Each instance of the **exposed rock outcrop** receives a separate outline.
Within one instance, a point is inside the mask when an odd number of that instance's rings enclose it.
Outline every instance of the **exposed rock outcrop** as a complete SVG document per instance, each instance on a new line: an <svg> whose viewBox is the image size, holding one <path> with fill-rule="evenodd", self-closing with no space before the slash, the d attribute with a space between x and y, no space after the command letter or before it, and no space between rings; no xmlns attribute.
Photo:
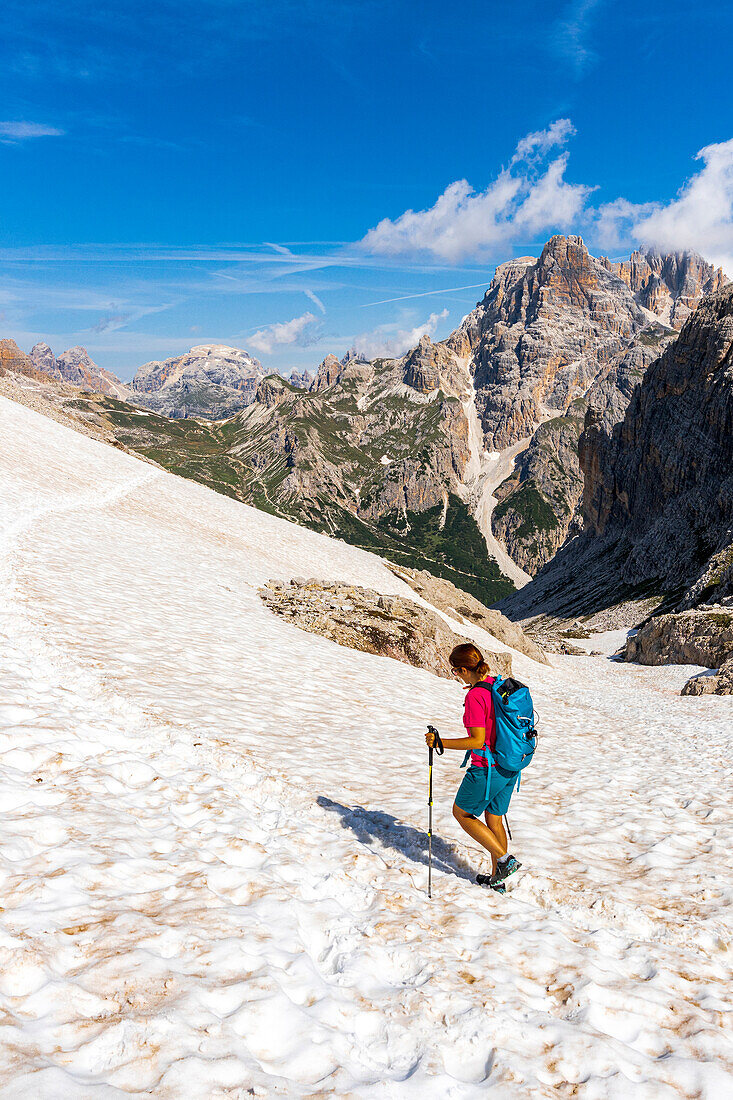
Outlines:
<svg viewBox="0 0 733 1100"><path fill-rule="evenodd" d="M613 430L623 419L636 387L640 384L647 369L674 336L674 331L661 325L650 325L640 333L633 344L611 362L608 368L601 373L588 391L586 412L582 431L577 444L579 485L583 498L583 512L587 516L603 508L604 480L606 472L612 468Z"/></svg>
<svg viewBox="0 0 733 1100"><path fill-rule="evenodd" d="M466 382L466 375L457 362L455 353L444 344L434 344L428 335L423 335L414 349L405 356L403 363L403 376L405 384L421 393L428 394L439 389L448 394L454 395L465 390Z"/></svg>
<svg viewBox="0 0 733 1100"><path fill-rule="evenodd" d="M255 394L255 400L268 408L273 408L282 401L287 399L288 395L293 392L293 386L289 382L277 375L268 375L259 382Z"/></svg>
<svg viewBox="0 0 733 1100"><path fill-rule="evenodd" d="M719 668L733 656L733 609L720 606L712 606L676 614L665 614L652 618L627 640L623 659L647 665L671 664L689 664L700 665L710 668Z"/></svg>
<svg viewBox="0 0 733 1100"><path fill-rule="evenodd" d="M61 378L62 376L57 364L55 355L49 345L43 342L39 342L34 345L30 352L30 357L37 369L52 377Z"/></svg>
<svg viewBox="0 0 733 1100"><path fill-rule="evenodd" d="M38 379L42 379L46 376L35 364L31 358L23 352L12 339L0 339L0 376L10 373Z"/></svg>
<svg viewBox="0 0 733 1100"><path fill-rule="evenodd" d="M725 662L715 673L707 673L693 677L686 682L681 691L680 695L706 695L710 694L721 695L733 695L733 657Z"/></svg>
<svg viewBox="0 0 733 1100"><path fill-rule="evenodd" d="M475 400L487 448L499 451L529 435L530 445L518 455L512 475L494 492L498 503L491 520L492 534L505 546L513 560L530 575L537 572L565 541L584 485L577 454L589 389L602 376L610 389L619 360L632 355L639 341L645 350L645 362L652 361L645 349L673 330L649 323L649 316L625 281L611 270L607 261L590 256L581 238L554 236L545 246L539 259L526 258L499 266L485 298L444 344L469 360L476 395Z"/></svg>
<svg viewBox="0 0 733 1100"><path fill-rule="evenodd" d="M471 389L467 368L446 347L424 340L419 348L420 371L437 370L442 384L427 391L405 383L405 360L379 359L369 363L356 356L325 358L311 391L297 390L285 381L269 378L260 385L254 402L232 421L227 432L228 446L243 468L253 472L247 499L259 503L264 499L280 512L332 534L341 535L409 565L430 563L431 568L452 580L464 578L462 586L489 592L494 599L511 587L487 552L485 540L457 492L472 458L470 426L464 403Z"/></svg>
<svg viewBox="0 0 733 1100"><path fill-rule="evenodd" d="M492 515L492 530L507 549L513 560L529 574L535 574L553 555L566 538L580 495L583 481L578 459L578 441L583 426L586 400L581 397L575 399L563 415L549 419L537 428L527 448L518 456L512 475L498 487L495 494L499 502Z"/></svg>
<svg viewBox="0 0 733 1100"><path fill-rule="evenodd" d="M594 483L593 468L589 466L584 518L596 535L622 533L633 546L625 566L625 576L631 584L662 577L666 586L686 585L693 574L699 577L700 565L729 545L733 509L733 287L707 298L686 323L678 340L647 370L643 383L634 393L623 421L612 430L612 448L605 462L600 464L603 479Z"/></svg>
<svg viewBox="0 0 733 1100"><path fill-rule="evenodd" d="M331 386L338 380L342 367L341 361L334 354L329 354L324 359L319 366L311 387L316 393Z"/></svg>
<svg viewBox="0 0 733 1100"><path fill-rule="evenodd" d="M204 344L183 355L141 367L129 392L77 347L56 360L46 344L33 349L38 369L173 418L228 419L207 450L194 431L184 439L152 419L144 432L137 420L119 417L126 444L140 440L178 472L188 470L240 498L414 565L423 565L486 599L497 599L543 566L577 525L577 506L583 481L577 450L585 448L591 506L603 512L612 432L645 368L673 331L658 323L650 325L649 303L675 319L698 300L701 288L720 276L696 257L633 257L626 266L592 258L579 237L553 236L538 259L529 256L499 266L485 297L447 340L435 343L426 335L403 358L368 361L353 349L342 358L326 356L315 377L295 371L289 380L269 373L243 350ZM661 277L676 311L662 307L649 289ZM163 447L153 446L154 428L163 439ZM579 442L586 406L585 438Z"/></svg>
<svg viewBox="0 0 733 1100"><path fill-rule="evenodd" d="M542 647L526 635L522 629L495 609L487 608L478 599L458 588L449 581L434 576L425 570L414 570L390 565L392 572L403 580L419 595L438 609L454 617L462 618L480 627L500 641L539 662L549 664L547 657Z"/></svg>
<svg viewBox="0 0 733 1100"><path fill-rule="evenodd" d="M308 390L312 385L315 377L309 370L301 371L293 370L288 377L291 384L298 388Z"/></svg>
<svg viewBox="0 0 733 1100"><path fill-rule="evenodd" d="M340 583L326 584L315 579L296 578L291 581L271 581L257 591L265 604L274 613L301 629L329 638L341 645L395 659L429 671L443 678L451 678L446 663L450 651L466 639L454 634L435 613L401 597L380 595L374 590ZM511 676L511 658L510 654L485 652L484 655L492 675Z"/></svg>
<svg viewBox="0 0 733 1100"><path fill-rule="evenodd" d="M140 367L133 380L131 400L137 404L173 418L198 417L215 420L231 417L254 401L258 383L266 375L260 363L243 350L223 345L212 344L193 347L186 354L161 361L152 361Z"/></svg>
<svg viewBox="0 0 733 1100"><path fill-rule="evenodd" d="M578 451L586 446L590 433L607 433L623 416L636 384L641 381L645 370L675 333L664 325L653 323L637 333L601 371L584 396L574 399L563 415L547 420L537 428L527 448L517 459L513 473L496 491L499 502L492 516L493 531L506 547L514 561L529 573L534 574L551 559L566 538L576 515L584 483Z"/></svg>

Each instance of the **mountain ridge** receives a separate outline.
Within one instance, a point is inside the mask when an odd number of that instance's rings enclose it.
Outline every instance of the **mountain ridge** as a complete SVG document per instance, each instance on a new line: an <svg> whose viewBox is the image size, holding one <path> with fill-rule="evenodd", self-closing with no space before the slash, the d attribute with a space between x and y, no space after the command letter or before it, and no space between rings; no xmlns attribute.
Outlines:
<svg viewBox="0 0 733 1100"><path fill-rule="evenodd" d="M501 608L515 620L532 615L575 615L599 611L623 600L653 597L658 605L681 611L733 597L733 302L733 286L726 285L701 302L682 327L679 337L647 369L641 382L635 386L621 420L604 420L604 408L589 410L581 444L581 462L586 479L581 508L583 528L565 544L525 590L502 601Z"/></svg>
<svg viewBox="0 0 733 1100"><path fill-rule="evenodd" d="M698 281L725 277L698 258L666 257L659 275L635 259L625 279L610 269L610 260L592 257L581 238L556 236L547 241L539 258L525 257L501 264L483 298L447 339L435 342L425 335L403 357L366 360L352 350L341 359L327 354L314 375L304 371L290 380L266 371L244 351L217 344L197 345L182 355L142 365L123 399L146 409L147 419L126 406L90 404L89 415L102 417L122 445L246 501L393 556L397 562L420 568L420 555L448 580L462 579L485 602L506 597L513 586L525 584L558 550L575 520L584 481L577 453L588 407L598 406L609 423L621 417L644 370L676 333L636 299L640 294L671 318L670 304L661 294L648 295L650 280L672 271L667 295L689 308L699 290ZM234 409L228 418L210 415Z"/></svg>

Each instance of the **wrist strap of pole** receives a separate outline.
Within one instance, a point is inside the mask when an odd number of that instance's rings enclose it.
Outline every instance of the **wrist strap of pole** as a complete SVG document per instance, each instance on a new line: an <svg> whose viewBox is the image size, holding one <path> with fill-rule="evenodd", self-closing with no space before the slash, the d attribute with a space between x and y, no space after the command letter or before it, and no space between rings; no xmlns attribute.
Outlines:
<svg viewBox="0 0 733 1100"><path fill-rule="evenodd" d="M431 725L428 725L428 732L429 732L435 735L435 739L433 748L438 755L443 755L445 749L437 729Z"/></svg>

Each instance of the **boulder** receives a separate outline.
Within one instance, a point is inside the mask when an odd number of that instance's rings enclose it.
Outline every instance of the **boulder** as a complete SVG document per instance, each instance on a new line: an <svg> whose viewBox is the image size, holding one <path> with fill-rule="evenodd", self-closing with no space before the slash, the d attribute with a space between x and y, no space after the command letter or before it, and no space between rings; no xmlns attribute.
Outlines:
<svg viewBox="0 0 733 1100"><path fill-rule="evenodd" d="M721 668L733 655L733 609L715 605L700 609L653 617L627 640L623 659L647 665L668 664L693 664L713 668Z"/></svg>
<svg viewBox="0 0 733 1100"><path fill-rule="evenodd" d="M723 664L717 672L712 674L707 673L693 677L686 682L681 691L680 695L702 695L706 694L727 695L733 695L733 657Z"/></svg>

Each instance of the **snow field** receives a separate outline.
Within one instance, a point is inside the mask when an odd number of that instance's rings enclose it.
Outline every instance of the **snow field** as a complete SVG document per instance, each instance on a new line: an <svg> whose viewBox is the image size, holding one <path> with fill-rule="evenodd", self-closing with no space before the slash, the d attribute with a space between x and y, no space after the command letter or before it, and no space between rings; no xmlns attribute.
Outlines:
<svg viewBox="0 0 733 1100"><path fill-rule="evenodd" d="M388 659L350 651L289 626L264 610L255 588L271 576L318 575L412 596L378 559L172 477L12 403L0 400L0 664L0 807L3 812L0 932L0 1096L17 1097L421 1097L536 1096L724 1097L733 1085L730 996L731 882L730 700L676 695L692 669L619 666L598 658L555 658L556 669L514 655L515 671L531 683L543 721L539 755L511 808L514 849L527 868L501 900L471 883L483 860L450 817L461 754L446 755L435 768L434 899L426 900L426 722L459 734L462 694L458 686ZM467 626L466 634L494 648L506 648Z"/></svg>

